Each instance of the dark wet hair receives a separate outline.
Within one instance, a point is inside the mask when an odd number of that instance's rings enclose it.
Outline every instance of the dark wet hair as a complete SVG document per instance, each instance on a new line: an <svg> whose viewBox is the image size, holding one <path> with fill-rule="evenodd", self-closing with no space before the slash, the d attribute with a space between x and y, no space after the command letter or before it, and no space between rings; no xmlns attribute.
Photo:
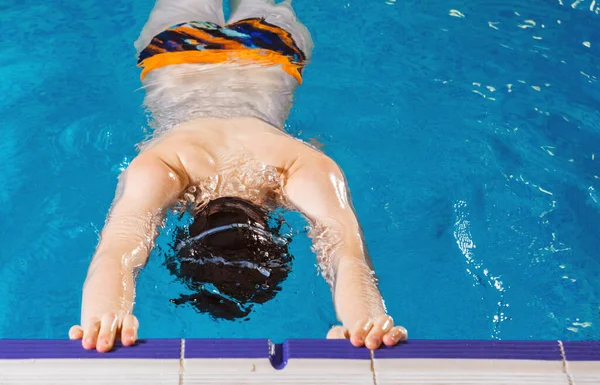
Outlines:
<svg viewBox="0 0 600 385"><path fill-rule="evenodd" d="M261 304L275 297L290 270L292 257L288 253L288 240L280 236L281 220L277 221L276 226L270 226L268 212L261 207L244 200L235 198L220 198L210 202L195 215L193 222L187 230L180 230L176 237L175 255L167 260L167 266L172 273L194 292L172 300L176 305L189 304L199 311L208 313L215 318L220 318L232 320L248 316L254 304Z"/></svg>

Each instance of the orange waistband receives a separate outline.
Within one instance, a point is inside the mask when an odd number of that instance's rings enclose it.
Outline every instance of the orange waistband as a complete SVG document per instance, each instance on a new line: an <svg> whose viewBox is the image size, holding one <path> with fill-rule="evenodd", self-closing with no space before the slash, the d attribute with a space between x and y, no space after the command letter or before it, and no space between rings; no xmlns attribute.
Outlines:
<svg viewBox="0 0 600 385"><path fill-rule="evenodd" d="M232 62L242 64L259 64L270 66L281 65L283 70L296 79L300 85L302 82L302 77L300 70L302 66L291 62L287 56L274 51L257 49L241 48L239 49L229 49L194 51L180 51L159 53L144 60L137 66L143 68L140 77L142 81L148 73L155 69L170 65L183 64L214 64Z"/></svg>

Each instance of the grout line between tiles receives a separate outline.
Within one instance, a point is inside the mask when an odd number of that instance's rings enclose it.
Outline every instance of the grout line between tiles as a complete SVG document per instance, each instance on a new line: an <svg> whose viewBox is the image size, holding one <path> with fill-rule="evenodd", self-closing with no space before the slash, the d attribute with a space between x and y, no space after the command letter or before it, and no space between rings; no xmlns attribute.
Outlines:
<svg viewBox="0 0 600 385"><path fill-rule="evenodd" d="M370 350L370 361L371 363L370 368L372 373L373 381L373 385L377 385L377 378L375 368L375 362L374 351L372 350Z"/></svg>
<svg viewBox="0 0 600 385"><path fill-rule="evenodd" d="M572 378L569 372L568 367L568 363L565 352L563 344L561 340L558 340L558 343L562 359L563 365L563 372L566 374L569 385L575 385L575 383Z"/></svg>
<svg viewBox="0 0 600 385"><path fill-rule="evenodd" d="M185 350L185 340L186 339L182 338L180 344L180 349L179 370L179 379L178 383L179 385L183 385L184 364Z"/></svg>

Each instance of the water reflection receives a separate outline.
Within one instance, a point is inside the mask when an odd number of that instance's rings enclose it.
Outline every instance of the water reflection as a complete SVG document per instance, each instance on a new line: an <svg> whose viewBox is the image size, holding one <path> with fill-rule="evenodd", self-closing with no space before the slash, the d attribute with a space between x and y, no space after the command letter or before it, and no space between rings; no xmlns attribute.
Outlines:
<svg viewBox="0 0 600 385"><path fill-rule="evenodd" d="M493 298L493 306L489 309L492 313L488 315L493 324L491 338L500 339L501 335L501 323L511 319L506 313L507 309L511 306L505 299L505 289L501 277L491 273L490 269L484 266L483 260L477 258L475 251L476 247L472 234L470 216L466 201L460 200L454 204L454 208L456 217L453 234L457 244L465 259L467 272L474 280L473 287L492 288L496 290L492 294L482 289L481 294L488 303L489 297Z"/></svg>

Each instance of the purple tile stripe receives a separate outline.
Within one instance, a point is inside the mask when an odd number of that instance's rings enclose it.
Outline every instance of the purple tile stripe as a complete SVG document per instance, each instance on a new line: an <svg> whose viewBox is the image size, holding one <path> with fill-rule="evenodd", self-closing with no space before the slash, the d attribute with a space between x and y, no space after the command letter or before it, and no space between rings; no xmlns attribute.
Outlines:
<svg viewBox="0 0 600 385"><path fill-rule="evenodd" d="M564 348L565 356L567 361L600 361L600 341L563 341L562 343Z"/></svg>
<svg viewBox="0 0 600 385"><path fill-rule="evenodd" d="M271 357L271 363L275 369L284 369L290 359L301 359L305 358L320 359L334 359L357 360L371 360L371 355L367 349L358 349L352 346L348 340L313 340L289 340L281 345L275 345Z"/></svg>
<svg viewBox="0 0 600 385"><path fill-rule="evenodd" d="M301 359L305 358L316 359L370 359L370 353L368 349L364 348L356 348L352 346L348 340L335 340L306 339L302 340L288 340L283 345L283 353L285 358L290 359L296 358Z"/></svg>
<svg viewBox="0 0 600 385"><path fill-rule="evenodd" d="M180 340L174 339L154 339L150 340L140 340L135 347L124 347L118 342L111 353L99 353L95 351L88 351L82 348L80 341L58 340L0 340L0 359L180 359Z"/></svg>
<svg viewBox="0 0 600 385"><path fill-rule="evenodd" d="M269 359L270 355L270 342L266 339L185 339L185 345L184 358L188 359L199 358L262 358Z"/></svg>
<svg viewBox="0 0 600 385"><path fill-rule="evenodd" d="M306 339L304 340L289 340L284 343L276 353L276 355L272 361L273 366L277 369L283 369L287 364L290 359L361 359L370 360L370 352L365 348L356 348L352 346L348 340L315 340Z"/></svg>
<svg viewBox="0 0 600 385"><path fill-rule="evenodd" d="M240 358L269 359L275 368L282 370L290 359L370 359L370 352L365 348L355 348L346 340L289 340L283 344L275 345L264 339L246 340L230 339L186 339L184 358ZM453 341L411 340L391 348L384 347L373 352L375 359L406 358L510 359L529 360L562 360L559 344L555 341L477 341L457 340ZM135 347L124 347L118 343L112 352L103 354L84 350L79 341L57 340L0 340L0 359L171 359L180 359L181 343L179 339L140 340ZM592 342L563 342L564 351L568 361L600 361L600 341Z"/></svg>
<svg viewBox="0 0 600 385"><path fill-rule="evenodd" d="M530 360L562 360L560 349L557 341L474 341L460 340L450 341L410 340L392 348L385 347L374 351L374 359L404 358L443 359L507 359Z"/></svg>

